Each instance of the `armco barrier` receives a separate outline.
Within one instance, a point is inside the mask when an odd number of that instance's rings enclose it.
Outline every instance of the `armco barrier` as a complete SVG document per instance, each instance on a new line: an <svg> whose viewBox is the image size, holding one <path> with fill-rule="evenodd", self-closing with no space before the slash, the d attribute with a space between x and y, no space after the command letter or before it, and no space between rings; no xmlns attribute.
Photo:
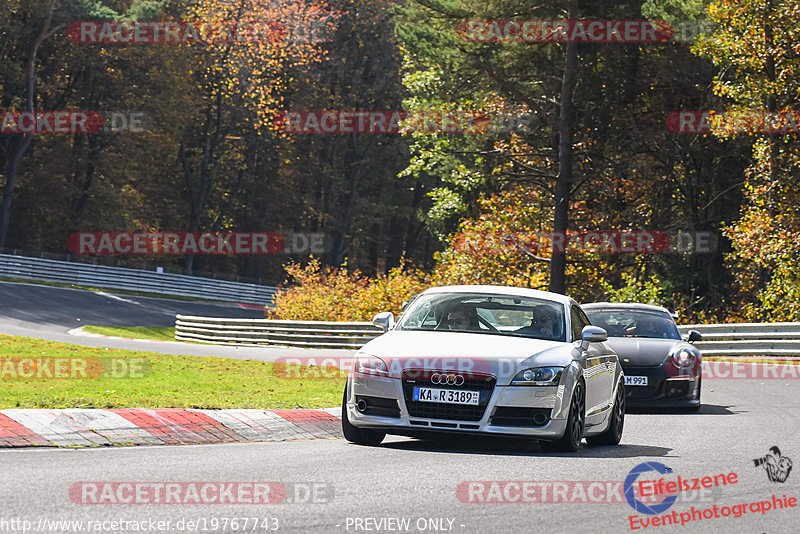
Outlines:
<svg viewBox="0 0 800 534"><path fill-rule="evenodd" d="M193 297L210 300L266 305L272 302L273 295L278 291L275 287L189 276L171 273L160 273L153 271L70 262L0 254L0 276L36 280L53 281L91 287L128 290L170 295Z"/></svg>
<svg viewBox="0 0 800 534"><path fill-rule="evenodd" d="M270 344L303 347L330 348L359 348L382 333L381 329L367 322L336 322L233 319L197 317L178 315L176 323L176 340L223 344L252 345ZM800 323L765 323L754 324L685 325L678 327L684 334L693 329L701 332L704 341L694 343L705 356L800 356Z"/></svg>
<svg viewBox="0 0 800 534"><path fill-rule="evenodd" d="M213 318L178 315L176 322L176 340L223 344L250 345L282 345L315 348L359 348L382 333L381 329L367 322L286 321L282 320ZM685 334L690 330L698 330L703 336L703 341L694 343L705 356L800 356L800 323L765 323L761 324L731 324L689 325L679 326L680 331Z"/></svg>
<svg viewBox="0 0 800 534"><path fill-rule="evenodd" d="M299 347L357 349L384 332L370 322L289 321L283 320L212 318L176 315L175 340L220 344L253 345L281 345Z"/></svg>
<svg viewBox="0 0 800 534"><path fill-rule="evenodd" d="M681 333L685 334L690 330L698 330L704 338L694 345L706 356L800 356L800 323L786 323L745 323L690 325L678 326Z"/></svg>

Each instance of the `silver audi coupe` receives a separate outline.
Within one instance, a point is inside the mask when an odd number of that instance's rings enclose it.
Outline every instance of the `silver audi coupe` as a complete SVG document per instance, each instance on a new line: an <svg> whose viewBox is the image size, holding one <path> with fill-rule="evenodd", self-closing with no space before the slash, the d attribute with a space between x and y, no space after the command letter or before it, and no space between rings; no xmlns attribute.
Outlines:
<svg viewBox="0 0 800 534"><path fill-rule="evenodd" d="M558 294L523 288L475 285L432 288L414 297L404 308L396 323L391 312L378 313L372 322L385 328L386 333L364 345L356 354L343 396L342 423L345 439L363 445L378 445L388 433L416 437L437 433L455 436L465 433L529 438L545 442L552 450L577 451L584 436L590 445L618 445L623 431L625 410L624 376L617 355L606 343L607 331L592 325L575 300Z"/></svg>

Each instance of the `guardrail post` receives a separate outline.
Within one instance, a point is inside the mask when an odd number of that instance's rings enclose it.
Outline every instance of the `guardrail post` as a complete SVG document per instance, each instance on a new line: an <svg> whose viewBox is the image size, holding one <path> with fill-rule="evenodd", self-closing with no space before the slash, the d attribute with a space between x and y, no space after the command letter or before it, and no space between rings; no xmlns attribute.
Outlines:
<svg viewBox="0 0 800 534"><path fill-rule="evenodd" d="M176 340L236 345L280 345L298 347L356 349L382 334L382 330L367 322L288 321L284 320L214 318L176 315L175 336Z"/></svg>

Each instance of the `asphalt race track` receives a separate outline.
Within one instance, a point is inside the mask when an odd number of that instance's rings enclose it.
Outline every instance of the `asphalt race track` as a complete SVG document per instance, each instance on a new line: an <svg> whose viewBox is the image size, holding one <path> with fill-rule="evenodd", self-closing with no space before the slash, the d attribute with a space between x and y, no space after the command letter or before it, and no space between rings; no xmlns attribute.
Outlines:
<svg viewBox="0 0 800 534"><path fill-rule="evenodd" d="M249 309L226 303L185 301L112 294L111 290L102 293L75 289L60 288L40 285L0 282L0 317L17 320L20 324L46 329L61 328L65 330L85 325L165 327L174 326L175 314L220 317L264 318L263 310Z"/></svg>
<svg viewBox="0 0 800 534"><path fill-rule="evenodd" d="M800 459L797 412L800 389L797 383L762 383L746 380L710 380L704 394L706 405L698 414L629 414L621 447L583 448L573 455L544 452L528 442L506 444L481 441L432 442L390 437L379 447L362 447L337 439L250 444L86 449L3 450L4 482L0 487L2 518L28 519L35 526L40 519L98 521L154 519L168 521L231 518L277 518L281 532L357 532L355 519L410 518L410 528L380 531L419 532L415 523L431 518L452 519L452 532L630 532L629 517L635 513L626 502L599 503L579 502L479 503L460 502L455 490L465 481L623 481L630 470L644 461L662 462L684 478L696 478L734 472L739 476L735 484L702 492L686 492L666 513L727 506L771 499L771 495L799 496L800 473L792 472L785 483L770 483L763 468L755 467L753 459L763 456L771 446L778 445L785 457ZM68 490L77 482L136 482L279 482L287 488L287 499L302 503L253 504L75 504ZM647 532L797 532L800 516L795 508L724 518L705 519L677 527L650 527Z"/></svg>
<svg viewBox="0 0 800 534"><path fill-rule="evenodd" d="M87 337L70 335L69 331L85 325L170 327L174 326L176 314L217 317L264 318L263 311L226 303L173 300L112 294L28 284L0 282L0 334L15 335L88 346L184 355L207 356L272 361L277 358L298 355L309 356L308 350L279 347L261 348L207 345L173 342L157 342ZM353 351L331 350L319 350L318 356L349 354Z"/></svg>
<svg viewBox="0 0 800 534"><path fill-rule="evenodd" d="M696 413L667 412L627 414L622 444L616 447L586 447L573 454L550 453L529 442L472 440L424 441L389 436L380 447L357 446L338 439L208 445L120 447L84 449L2 449L3 473L0 488L0 532L103 532L272 532L276 526L284 532L454 532L458 533L643 532L714 532L787 533L800 531L800 507L777 508L772 496L800 499L800 468L795 468L783 482L770 482L764 468L753 463L777 445L785 458L800 462L800 379L714 379L704 379L702 409ZM624 480L631 470L647 461L671 467L673 473L642 475L640 479L673 481L725 475L734 482L723 486L681 492L674 503L656 516L637 511L625 501ZM51 310L43 335L66 335L59 317L69 317ZM157 503L152 488L166 488L169 483L181 490L169 504ZM14 317L5 306L9 288L3 283L0 331L10 329ZM255 483L269 483L269 503L250 504ZM677 525L642 527L642 521L674 515ZM218 504L223 487L245 489ZM135 498L145 502L138 504L116 502ZM25 313L36 314L33 298ZM199 496L190 494L188 487L201 488ZM16 299L12 309L23 309ZM712 518L698 519L706 511ZM58 525L54 521L78 521ZM202 348L220 352L221 347Z"/></svg>

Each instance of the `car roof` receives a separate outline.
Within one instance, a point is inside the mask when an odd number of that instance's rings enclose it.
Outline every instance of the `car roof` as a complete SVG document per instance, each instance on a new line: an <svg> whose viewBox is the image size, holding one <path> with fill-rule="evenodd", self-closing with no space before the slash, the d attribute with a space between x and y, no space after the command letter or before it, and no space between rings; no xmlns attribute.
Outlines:
<svg viewBox="0 0 800 534"><path fill-rule="evenodd" d="M622 303L600 302L594 302L596 303L581 304L581 308L585 310L611 309L647 311L663 312L671 316L675 316L669 310L663 307L654 305L639 303Z"/></svg>
<svg viewBox="0 0 800 534"><path fill-rule="evenodd" d="M482 285L454 285L452 286L440 286L427 289L423 294L440 293L475 293L499 295L525 297L536 298L554 301L566 305L575 302L572 298L560 294L533 289L508 286Z"/></svg>

